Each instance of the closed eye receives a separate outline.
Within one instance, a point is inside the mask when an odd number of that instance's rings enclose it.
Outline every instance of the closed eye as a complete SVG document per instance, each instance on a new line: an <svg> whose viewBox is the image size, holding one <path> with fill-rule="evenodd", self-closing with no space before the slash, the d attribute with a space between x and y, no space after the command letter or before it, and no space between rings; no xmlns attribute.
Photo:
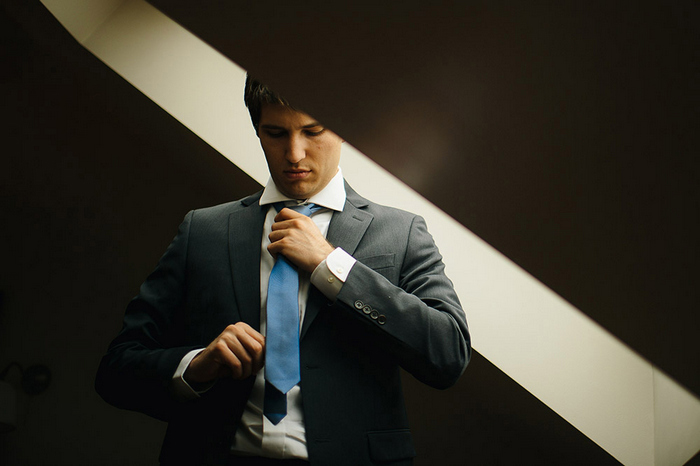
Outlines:
<svg viewBox="0 0 700 466"><path fill-rule="evenodd" d="M264 125L261 129L267 137L274 138L280 138L287 137L289 133L287 129L281 128L277 126L269 125ZM326 128L317 124L316 124L306 126L301 129L304 135L308 137L317 137L323 134L326 130Z"/></svg>
<svg viewBox="0 0 700 466"><path fill-rule="evenodd" d="M286 131L279 131L265 130L265 134L270 137L273 138L280 138L286 135Z"/></svg>
<svg viewBox="0 0 700 466"><path fill-rule="evenodd" d="M314 137L319 136L323 133L325 132L325 128L322 128L322 129L314 131L315 130L307 130L306 129L305 134L311 137Z"/></svg>

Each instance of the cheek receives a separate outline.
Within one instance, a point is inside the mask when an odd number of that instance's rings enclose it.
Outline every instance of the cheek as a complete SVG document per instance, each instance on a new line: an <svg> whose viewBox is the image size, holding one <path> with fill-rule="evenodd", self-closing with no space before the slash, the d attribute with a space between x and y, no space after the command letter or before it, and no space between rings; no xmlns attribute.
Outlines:
<svg viewBox="0 0 700 466"><path fill-rule="evenodd" d="M272 145L263 145L263 151L268 165L274 165L278 164L281 159L280 151Z"/></svg>
<svg viewBox="0 0 700 466"><path fill-rule="evenodd" d="M331 146L328 141L322 140L318 140L313 144L314 148L314 149L317 154L322 154L327 153Z"/></svg>

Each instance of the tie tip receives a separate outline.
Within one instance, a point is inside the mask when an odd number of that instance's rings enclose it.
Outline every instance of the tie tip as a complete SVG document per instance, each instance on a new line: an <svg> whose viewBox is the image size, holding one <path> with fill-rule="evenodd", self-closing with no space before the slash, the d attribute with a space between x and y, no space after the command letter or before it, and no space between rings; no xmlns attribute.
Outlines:
<svg viewBox="0 0 700 466"><path fill-rule="evenodd" d="M277 425L285 416L285 414L267 413L265 413L265 417L274 425Z"/></svg>

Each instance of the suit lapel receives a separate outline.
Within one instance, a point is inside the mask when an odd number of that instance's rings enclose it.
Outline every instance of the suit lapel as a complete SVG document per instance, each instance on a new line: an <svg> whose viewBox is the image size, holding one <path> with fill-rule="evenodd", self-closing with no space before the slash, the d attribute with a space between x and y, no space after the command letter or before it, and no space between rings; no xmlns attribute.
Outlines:
<svg viewBox="0 0 700 466"><path fill-rule="evenodd" d="M330 243L345 250L348 254L353 255L373 219L373 215L363 209L367 205L368 201L360 196L346 183L346 201L343 211L334 213L328 229L327 238ZM309 298L300 337L302 338L317 315L325 299L317 289L312 286L310 292Z"/></svg>
<svg viewBox="0 0 700 466"><path fill-rule="evenodd" d="M373 218L373 215L361 209L367 204L354 202L356 197L362 200L358 195L353 196L348 192L345 206L343 211L334 213L329 228L327 236L328 241L332 244L343 249L351 255L353 255Z"/></svg>
<svg viewBox="0 0 700 466"><path fill-rule="evenodd" d="M229 215L229 254L233 286L239 312L242 321L246 322L256 330L260 331L260 244L263 232L263 224L266 211L257 204L261 193L259 193L241 201L244 206Z"/></svg>

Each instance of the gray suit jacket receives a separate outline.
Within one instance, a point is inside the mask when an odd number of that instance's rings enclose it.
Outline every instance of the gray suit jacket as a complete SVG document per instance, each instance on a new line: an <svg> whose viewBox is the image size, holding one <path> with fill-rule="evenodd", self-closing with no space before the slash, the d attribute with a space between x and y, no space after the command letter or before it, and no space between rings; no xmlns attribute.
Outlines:
<svg viewBox="0 0 700 466"><path fill-rule="evenodd" d="M403 403L399 367L404 369L423 382L436 388L448 388L460 377L470 358L471 348L466 320L438 252L422 218L409 213L369 202L346 185L347 199L344 210L333 215L327 237L332 244L342 248L358 260L334 303L312 286L301 334L301 382L309 459L313 465L411 464L415 454ZM241 200L188 213L171 245L126 310L123 329L111 344L99 367L95 387L106 401L118 407L140 411L170 423L161 452L162 464L223 464L252 385L253 376L243 381L221 380L198 400L180 403L169 393L170 381L182 357L192 349L206 346L228 325L242 320L256 329L260 328L259 280L260 242L266 210L258 205L261 192Z"/></svg>

